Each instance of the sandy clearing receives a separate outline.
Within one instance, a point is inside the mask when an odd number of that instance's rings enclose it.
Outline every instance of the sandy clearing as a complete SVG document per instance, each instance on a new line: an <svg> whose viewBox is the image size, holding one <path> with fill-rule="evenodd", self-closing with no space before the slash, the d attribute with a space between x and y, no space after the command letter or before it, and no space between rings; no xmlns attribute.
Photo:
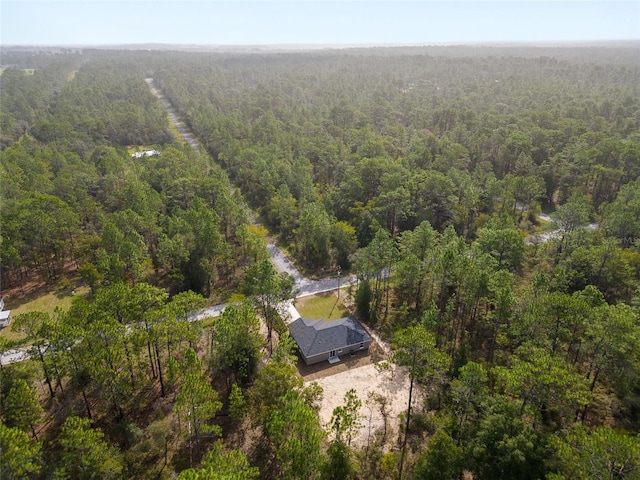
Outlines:
<svg viewBox="0 0 640 480"><path fill-rule="evenodd" d="M398 423L397 419L399 414L406 410L408 400L409 384L409 378L402 369L394 368L384 371L379 371L374 363L315 380L322 387L324 391L319 413L322 424L327 426L327 431L331 430L327 425L330 421L334 408L343 404L344 395L351 388L355 389L359 398L362 402L362 407L360 411L363 426L352 442L352 445L366 445L370 430L372 436L376 430L384 427L384 422L376 404L372 404L367 401L369 392L374 392L386 396L389 400L388 432L387 439L393 439L397 432Z"/></svg>

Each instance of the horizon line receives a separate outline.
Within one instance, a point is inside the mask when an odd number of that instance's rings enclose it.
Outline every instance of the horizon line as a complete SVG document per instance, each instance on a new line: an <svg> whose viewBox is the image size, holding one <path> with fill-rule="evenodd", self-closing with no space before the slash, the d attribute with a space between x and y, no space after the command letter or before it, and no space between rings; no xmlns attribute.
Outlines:
<svg viewBox="0 0 640 480"><path fill-rule="evenodd" d="M90 43L86 44L72 43L30 44L18 43L4 45L0 44L0 49L23 48L100 48L123 47L191 47L238 48L272 48L276 47L303 48L329 48L374 47L418 47L441 46L493 46L516 45L539 46L590 44L636 44L640 45L640 38L629 38L625 39L586 39L564 40L483 40L461 41L419 42L396 42L373 43L368 42L356 43L329 43L325 42L295 43L257 43L253 44L227 43L179 43L145 42L99 43Z"/></svg>

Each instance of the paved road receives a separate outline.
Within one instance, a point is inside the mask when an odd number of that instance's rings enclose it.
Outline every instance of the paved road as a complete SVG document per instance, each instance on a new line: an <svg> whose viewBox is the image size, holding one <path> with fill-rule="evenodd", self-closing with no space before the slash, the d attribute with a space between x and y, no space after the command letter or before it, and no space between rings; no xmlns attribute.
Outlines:
<svg viewBox="0 0 640 480"><path fill-rule="evenodd" d="M276 269L280 272L286 272L293 276L295 281L295 288L298 289L298 296L300 297L337 289L348 284L355 283L356 279L355 275L338 278L338 275L333 276L318 280L314 280L304 277L297 269L291 260L285 254L281 249L279 249L273 240L269 240L267 247Z"/></svg>
<svg viewBox="0 0 640 480"><path fill-rule="evenodd" d="M10 350L6 352L0 356L0 363L3 365L20 362L25 360L29 358L29 354L28 353L27 348L20 348L18 349Z"/></svg>
<svg viewBox="0 0 640 480"><path fill-rule="evenodd" d="M552 231L546 233L535 235L531 235L526 237L524 241L526 245L533 245L543 243L548 241L552 239L559 238L563 235L563 228L559 228ZM592 223L583 228L589 230L594 230L599 227L599 223ZM555 223L555 220L551 217L545 214L541 214L539 217L547 221Z"/></svg>
<svg viewBox="0 0 640 480"><path fill-rule="evenodd" d="M277 271L288 273L294 277L295 281L294 289L297 289L297 298L303 297L334 290L356 282L356 276L354 275L339 278L335 276L317 280L313 280L305 277L299 272L293 263L285 254L271 239L268 243L268 250L271 256L272 261ZM218 316L225 310L227 304L222 304L206 308L191 314L187 316L189 321L195 321ZM288 313L288 320L292 321L298 318L299 314L293 305L294 302L290 301L285 304L284 310Z"/></svg>

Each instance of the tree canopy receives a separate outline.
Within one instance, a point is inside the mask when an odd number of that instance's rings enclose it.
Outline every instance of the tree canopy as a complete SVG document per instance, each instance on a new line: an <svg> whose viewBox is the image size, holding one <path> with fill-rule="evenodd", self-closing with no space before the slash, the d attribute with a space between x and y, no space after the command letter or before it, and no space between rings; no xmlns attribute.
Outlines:
<svg viewBox="0 0 640 480"><path fill-rule="evenodd" d="M43 283L57 297L73 296L69 308L19 313L0 337L2 351L23 347L32 361L0 366L0 475L18 478L306 478L638 478L637 441L640 430L640 102L637 45L597 47L400 47L299 51L234 50L194 51L2 48L3 68L0 86L0 278L7 305ZM338 298L391 349L374 347L368 358L409 379L402 416L390 416L388 392L371 394L349 389L343 403L320 419L322 390L299 372L294 341L287 335L286 303L307 280L278 271L269 257L276 243L305 277L330 286L342 274ZM168 108L201 146L197 150L175 130ZM203 307L226 304L223 314L209 319ZM374 412L384 418L381 432L371 427Z"/></svg>

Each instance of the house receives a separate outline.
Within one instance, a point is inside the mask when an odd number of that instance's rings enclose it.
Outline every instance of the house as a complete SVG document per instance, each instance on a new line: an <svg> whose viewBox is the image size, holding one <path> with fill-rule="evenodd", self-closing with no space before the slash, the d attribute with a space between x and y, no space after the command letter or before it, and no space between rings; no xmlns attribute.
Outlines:
<svg viewBox="0 0 640 480"><path fill-rule="evenodd" d="M355 318L349 316L335 321L315 320L300 317L289 325L290 334L294 339L306 364L310 365L327 360L331 363L338 362L340 356L368 349L372 341L371 337Z"/></svg>
<svg viewBox="0 0 640 480"><path fill-rule="evenodd" d="M3 297L0 297L0 329L7 327L9 325L11 320L10 315L11 310L4 310L4 301Z"/></svg>
<svg viewBox="0 0 640 480"><path fill-rule="evenodd" d="M156 156L160 155L160 152L154 149L154 150L141 151L133 153L131 156L134 158L138 159L147 156L151 157L152 156Z"/></svg>

